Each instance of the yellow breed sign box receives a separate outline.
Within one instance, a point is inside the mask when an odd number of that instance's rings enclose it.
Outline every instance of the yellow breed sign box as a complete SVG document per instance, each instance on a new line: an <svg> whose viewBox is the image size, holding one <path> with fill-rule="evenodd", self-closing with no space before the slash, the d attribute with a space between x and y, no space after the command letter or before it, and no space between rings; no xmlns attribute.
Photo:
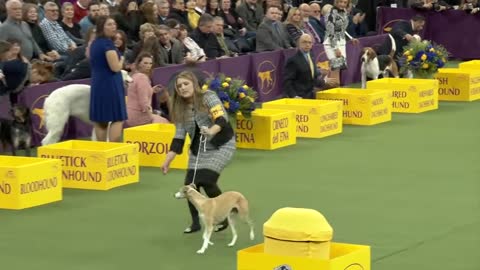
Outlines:
<svg viewBox="0 0 480 270"><path fill-rule="evenodd" d="M270 150L296 144L296 132L295 111L291 110L261 109L257 109L252 112L252 117L248 119L243 117L241 113L237 114L236 121L236 146L239 148L244 148Z"/></svg>
<svg viewBox="0 0 480 270"><path fill-rule="evenodd" d="M391 121L391 97L390 92L386 90L370 89L337 88L328 90L316 92L316 98L324 100L343 100L343 124L362 125L373 125L385 122Z"/></svg>
<svg viewBox="0 0 480 270"><path fill-rule="evenodd" d="M237 251L237 270L279 269L283 269L282 267L290 266L284 269L316 270L371 270L370 246L366 246L332 242L330 250L330 259L325 259L305 257L287 256L272 255L264 253L264 244L257 245L241 250Z"/></svg>
<svg viewBox="0 0 480 270"><path fill-rule="evenodd" d="M476 69L464 68L459 69L451 68L443 68L439 69L435 77L439 82L439 100L452 101L471 101L480 99L480 65L478 65Z"/></svg>
<svg viewBox="0 0 480 270"><path fill-rule="evenodd" d="M459 64L458 67L462 69L466 68L467 69L480 69L480 60L470 60L472 61L467 61Z"/></svg>
<svg viewBox="0 0 480 270"><path fill-rule="evenodd" d="M321 100L299 99L284 98L277 100L263 103L261 108L270 109L275 109L294 110L296 113L297 133L297 137L317 138L321 138L341 133L343 129L342 120L342 101Z"/></svg>
<svg viewBox="0 0 480 270"><path fill-rule="evenodd" d="M134 144L139 151L140 157L140 166L161 167L170 148L172 140L175 134L175 125L171 124L150 124L124 129L123 140L127 143ZM186 169L188 165L188 155L190 144L190 140L187 134L182 154L176 156L172 162L170 168L182 169Z"/></svg>
<svg viewBox="0 0 480 270"><path fill-rule="evenodd" d="M367 89L384 89L390 91L392 99L392 112L409 113L420 113L438 109L438 92L439 82L435 79L418 79L396 78L384 78L367 82Z"/></svg>
<svg viewBox="0 0 480 270"><path fill-rule="evenodd" d="M61 159L62 163L62 171L63 187L67 188L71 188L95 190L109 190L116 187L138 182L139 180L139 156L136 145L121 143L89 141L71 140L55 144L39 147L37 152L37 156L43 158Z"/></svg>
<svg viewBox="0 0 480 270"><path fill-rule="evenodd" d="M23 209L42 205L62 200L61 161L29 157L20 157L0 156L0 209Z"/></svg>

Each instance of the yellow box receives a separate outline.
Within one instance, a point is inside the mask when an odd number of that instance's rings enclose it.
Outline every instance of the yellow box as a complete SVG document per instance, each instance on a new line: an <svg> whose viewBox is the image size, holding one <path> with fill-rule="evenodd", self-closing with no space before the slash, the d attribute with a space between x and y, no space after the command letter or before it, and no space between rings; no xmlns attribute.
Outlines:
<svg viewBox="0 0 480 270"><path fill-rule="evenodd" d="M124 129L123 138L124 142L136 145L140 155L140 166L161 167L170 148L170 145L175 134L175 124L149 124L140 126ZM190 139L188 133L183 148L182 154L176 156L172 162L170 168L181 169L186 169L188 166Z"/></svg>
<svg viewBox="0 0 480 270"><path fill-rule="evenodd" d="M480 60L470 60L472 61L468 61L460 63L459 63L458 67L464 69L462 68L475 69L479 69L480 67Z"/></svg>
<svg viewBox="0 0 480 270"><path fill-rule="evenodd" d="M341 101L319 100L285 98L263 103L261 108L270 109L276 109L293 110L296 112L297 132L297 137L317 138L321 138L341 133L343 130L342 119L343 121L342 112L343 107Z"/></svg>
<svg viewBox="0 0 480 270"><path fill-rule="evenodd" d="M330 259L324 259L305 257L285 256L273 255L264 253L264 243L237 251L237 270L255 270L264 269L281 270L285 269L316 270L371 270L371 258L369 246L331 242L331 248Z"/></svg>
<svg viewBox="0 0 480 270"><path fill-rule="evenodd" d="M296 144L296 134L295 111L291 110L261 109L257 109L252 112L252 117L249 119L244 118L241 113L237 114L235 131L236 135L236 147L241 148L271 150L287 146Z"/></svg>
<svg viewBox="0 0 480 270"><path fill-rule="evenodd" d="M459 69L453 68L443 68L439 69L435 77L439 82L439 100L450 101L471 101L480 99L480 63L476 69L463 68Z"/></svg>
<svg viewBox="0 0 480 270"><path fill-rule="evenodd" d="M133 183L139 182L139 156L137 148L135 145L124 143L105 142L91 141L72 140L50 145L38 147L37 156L43 158L48 158L61 159L62 163L62 176L64 188L71 188L95 190L109 190L113 188Z"/></svg>
<svg viewBox="0 0 480 270"><path fill-rule="evenodd" d="M315 94L317 99L328 100L343 100L343 124L362 125L373 125L385 122L391 121L391 109L392 105L390 92L388 90L374 89L336 88L324 91L319 91Z"/></svg>
<svg viewBox="0 0 480 270"><path fill-rule="evenodd" d="M381 79L373 80L367 82L367 89L383 89L391 91L392 112L409 113L420 113L438 109L438 90L439 82L435 79L418 79L396 78L383 78Z"/></svg>
<svg viewBox="0 0 480 270"><path fill-rule="evenodd" d="M31 157L22 157L0 156L0 208L5 209L15 209L15 210L28 208L46 204L62 200L61 160L54 160Z"/></svg>

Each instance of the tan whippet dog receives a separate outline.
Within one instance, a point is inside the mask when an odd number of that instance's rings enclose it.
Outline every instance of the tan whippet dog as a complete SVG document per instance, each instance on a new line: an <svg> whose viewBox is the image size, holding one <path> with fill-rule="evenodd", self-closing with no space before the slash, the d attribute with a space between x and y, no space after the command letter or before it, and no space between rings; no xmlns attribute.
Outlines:
<svg viewBox="0 0 480 270"><path fill-rule="evenodd" d="M174 196L178 199L186 198L195 206L204 225L205 226L203 236L203 245L196 253L203 254L209 245L214 245L210 240L215 225L221 222L227 218L233 235L232 241L227 245L231 247L235 245L237 238L237 232L234 226L234 222L232 216L234 209L236 209L240 218L250 226L250 239L254 240L254 234L253 223L249 217L248 201L241 193L233 191L226 192L214 198L210 198L206 197L196 190L195 185L191 184L182 187Z"/></svg>

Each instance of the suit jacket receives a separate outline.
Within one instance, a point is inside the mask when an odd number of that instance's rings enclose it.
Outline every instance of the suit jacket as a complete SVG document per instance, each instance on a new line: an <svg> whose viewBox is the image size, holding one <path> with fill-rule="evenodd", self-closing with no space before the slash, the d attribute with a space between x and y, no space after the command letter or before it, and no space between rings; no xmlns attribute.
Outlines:
<svg viewBox="0 0 480 270"><path fill-rule="evenodd" d="M264 12L263 8L261 4L257 4L255 10L250 9L248 5L249 4L244 3L240 5L236 8L237 15L238 14L245 22L245 26L248 31L256 31L259 26L262 22L264 16Z"/></svg>
<svg viewBox="0 0 480 270"><path fill-rule="evenodd" d="M273 20L265 19L260 25L257 31L256 36L256 52L268 51L287 48L291 48L289 43L290 39L285 29L283 24L278 23L278 27L279 33L276 32L273 26Z"/></svg>
<svg viewBox="0 0 480 270"><path fill-rule="evenodd" d="M183 50L183 48L181 44L178 40L172 38L171 41L171 50L170 48L171 56L171 61L169 58L169 54L167 50L164 46L160 44L160 52L159 61L160 66L164 66L178 64L182 64L184 59Z"/></svg>
<svg viewBox="0 0 480 270"><path fill-rule="evenodd" d="M285 95L290 98L297 96L304 98L315 98L314 87L324 87L325 83L323 79L317 79L320 74L314 63L314 77L312 77L310 67L302 51L298 49L298 52L287 60L285 67L283 71L283 91ZM313 62L316 59L310 54Z"/></svg>
<svg viewBox="0 0 480 270"><path fill-rule="evenodd" d="M325 38L325 33L326 29L325 22L323 21L321 21L314 17L309 17L309 21L313 28L316 32L319 37L321 38L321 42L323 42Z"/></svg>
<svg viewBox="0 0 480 270"><path fill-rule="evenodd" d="M221 56L225 55L225 53L221 48L221 47L218 42L216 37L215 34L211 33L202 33L198 28L194 30L190 36L205 52L206 55L208 59L214 59L217 57L221 57Z"/></svg>
<svg viewBox="0 0 480 270"><path fill-rule="evenodd" d="M413 35L414 33L412 26L412 22L409 20L407 21L400 21L396 23L393 27L391 31L391 35L392 35L395 41L396 47L396 55L400 57L403 53L403 47L408 45L409 42L403 37L408 34Z"/></svg>

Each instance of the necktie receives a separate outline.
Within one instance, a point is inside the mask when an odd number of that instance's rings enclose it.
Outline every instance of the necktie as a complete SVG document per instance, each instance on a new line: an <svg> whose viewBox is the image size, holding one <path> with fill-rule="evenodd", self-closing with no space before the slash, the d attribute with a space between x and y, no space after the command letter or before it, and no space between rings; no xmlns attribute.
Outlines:
<svg viewBox="0 0 480 270"><path fill-rule="evenodd" d="M313 62L311 58L309 53L307 53L307 56L309 64L311 71L312 78L314 78L314 67Z"/></svg>

